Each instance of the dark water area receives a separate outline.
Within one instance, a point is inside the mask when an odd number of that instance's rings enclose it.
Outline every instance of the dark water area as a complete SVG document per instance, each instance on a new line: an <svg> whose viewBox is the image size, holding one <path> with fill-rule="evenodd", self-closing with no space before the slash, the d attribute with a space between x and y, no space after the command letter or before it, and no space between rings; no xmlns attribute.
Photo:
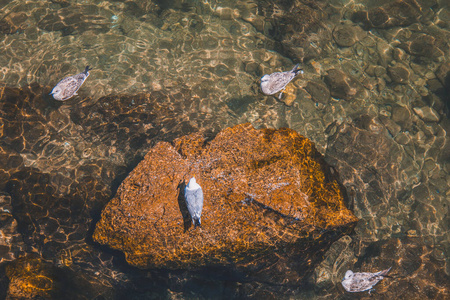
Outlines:
<svg viewBox="0 0 450 300"><path fill-rule="evenodd" d="M229 1L225 0L117 1L14 1L0 0L0 298L109 299L226 299L243 298L276 299L450 299L450 238L449 233L450 165L449 120L450 96L450 2L443 0L353 1L265 0ZM155 144L199 131L211 138L222 129L248 121L256 128L291 128L313 141L326 160L338 173L347 191L351 208L359 220L353 234L343 236L330 247L304 285L287 289L260 282L235 281L224 270L140 270L127 265L123 254L92 242L92 232L103 208L113 196L121 182ZM346 292L340 284L346 270L374 272L390 267L392 278L384 279L371 294ZM265 74L289 70L298 62L304 72L288 85L281 99L261 93L259 79ZM48 94L61 78L80 73L88 65L92 67L90 75L75 97L63 102L57 101ZM29 278L27 285L13 278Z"/></svg>

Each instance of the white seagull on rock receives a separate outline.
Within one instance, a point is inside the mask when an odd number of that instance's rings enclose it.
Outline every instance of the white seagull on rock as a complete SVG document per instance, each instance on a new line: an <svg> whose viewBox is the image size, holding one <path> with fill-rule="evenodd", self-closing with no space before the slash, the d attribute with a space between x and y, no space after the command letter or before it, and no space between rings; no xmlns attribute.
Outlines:
<svg viewBox="0 0 450 300"><path fill-rule="evenodd" d="M194 228L201 225L201 217L203 205L203 192L201 187L196 181L195 177L192 177L189 181L188 185L185 188L184 194L187 207L192 219L193 225L194 223Z"/></svg>

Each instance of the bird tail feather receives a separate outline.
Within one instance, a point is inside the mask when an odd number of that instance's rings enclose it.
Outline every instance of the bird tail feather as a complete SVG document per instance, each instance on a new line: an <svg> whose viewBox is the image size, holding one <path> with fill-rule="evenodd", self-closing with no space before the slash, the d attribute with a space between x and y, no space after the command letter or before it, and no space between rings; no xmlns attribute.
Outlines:
<svg viewBox="0 0 450 300"><path fill-rule="evenodd" d="M91 70L93 69L88 66L87 65L83 73L85 73L87 75L90 70Z"/></svg>
<svg viewBox="0 0 450 300"><path fill-rule="evenodd" d="M194 228L198 227L196 226L201 227L201 225L200 218L195 218L194 216L193 220Z"/></svg>
<svg viewBox="0 0 450 300"><path fill-rule="evenodd" d="M296 64L292 70L292 72L294 72L296 76L299 72L302 73L303 73L303 70L299 68L299 64Z"/></svg>
<svg viewBox="0 0 450 300"><path fill-rule="evenodd" d="M386 276L391 269L392 267L389 268L384 270L379 273L379 275L384 276Z"/></svg>

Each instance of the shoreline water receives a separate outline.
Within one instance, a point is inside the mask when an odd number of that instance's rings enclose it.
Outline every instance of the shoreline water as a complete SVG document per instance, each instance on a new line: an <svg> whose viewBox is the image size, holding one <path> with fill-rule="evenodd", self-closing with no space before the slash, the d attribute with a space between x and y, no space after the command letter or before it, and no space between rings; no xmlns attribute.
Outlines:
<svg viewBox="0 0 450 300"><path fill-rule="evenodd" d="M93 216L97 216L122 180L157 141L169 141L192 132L203 131L212 136L224 128L249 121L256 128L291 128L313 141L328 163L335 167L354 204L353 211L360 220L353 235L343 237L331 247L304 289L291 292L298 298L335 299L350 297L339 284L346 270L374 271L389 266L404 278L383 282L379 290L380 297L437 299L448 297L449 261L448 205L450 153L448 136L450 8L442 1L395 1L378 4L349 1L294 1L291 7L282 1L174 1L168 8L144 1L111 2L89 1L10 1L1 4L0 22L1 150L1 192L11 197L9 206L24 242L5 256L10 260L24 253L34 253L55 264L67 264L72 270L83 270L125 290L141 279L131 271L122 272L114 263L114 257L86 243ZM298 61L305 72L291 83L281 101L260 92L258 79L263 75L292 68ZM226 290L220 283L208 283L203 274L187 275L194 287L183 284L183 276L178 273L167 289L157 288L164 296L173 292L180 297L189 297L190 293L208 298L215 294L207 285ZM87 65L92 65L91 74L78 92L79 96L58 104L47 94L60 79L77 73ZM240 288L237 283L225 293L231 295ZM195 275L204 278L196 283Z"/></svg>

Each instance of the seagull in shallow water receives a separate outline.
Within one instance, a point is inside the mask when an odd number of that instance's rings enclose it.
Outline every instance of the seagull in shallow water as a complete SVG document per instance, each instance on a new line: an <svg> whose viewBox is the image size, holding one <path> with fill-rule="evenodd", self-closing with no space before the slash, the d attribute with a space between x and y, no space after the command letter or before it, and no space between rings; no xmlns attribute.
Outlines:
<svg viewBox="0 0 450 300"><path fill-rule="evenodd" d="M295 78L299 73L303 74L303 70L298 68L300 64L296 64L292 70L283 72L276 72L269 75L268 74L264 75L261 79L261 89L265 95L272 95L280 91L281 91L279 95L279 99L281 99L282 94L287 84Z"/></svg>
<svg viewBox="0 0 450 300"><path fill-rule="evenodd" d="M67 100L76 95L78 90L87 78L91 69L87 65L85 70L78 74L71 76L65 78L58 82L56 86L52 90L50 94L56 100L63 101Z"/></svg>
<svg viewBox="0 0 450 300"><path fill-rule="evenodd" d="M376 284L384 278L391 269L389 268L375 273L363 272L359 273L355 273L350 270L346 272L343 281L342 279L342 284L345 290L349 292L361 292L369 290L369 293Z"/></svg>
<svg viewBox="0 0 450 300"><path fill-rule="evenodd" d="M203 205L203 192L201 187L196 181L195 177L192 177L189 182L185 189L184 195L188 210L191 216L193 224L194 224L194 228L201 225L201 217Z"/></svg>

